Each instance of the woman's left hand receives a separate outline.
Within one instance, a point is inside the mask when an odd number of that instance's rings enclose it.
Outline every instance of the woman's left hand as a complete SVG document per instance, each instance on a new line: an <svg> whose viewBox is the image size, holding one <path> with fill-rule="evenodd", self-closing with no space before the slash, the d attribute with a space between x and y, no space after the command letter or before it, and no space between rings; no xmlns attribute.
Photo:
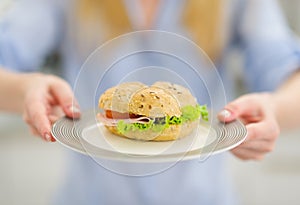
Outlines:
<svg viewBox="0 0 300 205"><path fill-rule="evenodd" d="M263 159L265 155L273 150L275 145L275 142L280 133L279 125L276 119L275 112L272 99L272 94L266 93L257 93L245 95L237 99L225 106L224 110L221 111L218 116L219 120L225 122L229 122L234 120L238 118L244 123L247 129L248 133L246 140L242 144L231 150L232 153L239 158L245 160L259 160Z"/></svg>

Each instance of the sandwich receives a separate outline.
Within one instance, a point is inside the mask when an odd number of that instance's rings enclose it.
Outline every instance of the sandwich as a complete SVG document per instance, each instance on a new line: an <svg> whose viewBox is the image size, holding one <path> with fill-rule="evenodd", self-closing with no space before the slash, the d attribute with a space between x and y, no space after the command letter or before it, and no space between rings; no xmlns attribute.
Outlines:
<svg viewBox="0 0 300 205"><path fill-rule="evenodd" d="M188 89L180 85L174 84L167 82L157 82L150 86L144 84L139 82L127 82L118 85L107 90L99 97L99 105L100 111L97 116L98 120L105 125L108 130L114 134L131 139L149 141L165 141L176 140L191 134L197 128L200 119L208 121L208 112L206 106L199 105L196 100Z"/></svg>

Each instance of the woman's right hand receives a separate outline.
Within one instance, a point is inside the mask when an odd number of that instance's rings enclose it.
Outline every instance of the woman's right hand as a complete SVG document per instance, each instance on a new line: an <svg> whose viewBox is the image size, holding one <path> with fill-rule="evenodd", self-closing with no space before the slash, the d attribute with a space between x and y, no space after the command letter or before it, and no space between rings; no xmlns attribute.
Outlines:
<svg viewBox="0 0 300 205"><path fill-rule="evenodd" d="M75 99L71 88L67 82L62 79L52 75L36 74L25 74L22 82L24 98L23 107L23 117L24 121L28 124L32 133L39 136L43 139L50 142L50 141L54 142L55 140L51 134L51 125L59 118L65 115L71 118L80 118L80 111L79 106Z"/></svg>

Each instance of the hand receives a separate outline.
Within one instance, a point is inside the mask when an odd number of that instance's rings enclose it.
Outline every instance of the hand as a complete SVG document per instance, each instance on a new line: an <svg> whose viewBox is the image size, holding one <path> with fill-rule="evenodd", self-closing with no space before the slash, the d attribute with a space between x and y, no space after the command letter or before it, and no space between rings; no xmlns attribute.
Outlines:
<svg viewBox="0 0 300 205"><path fill-rule="evenodd" d="M271 152L274 148L276 139L279 135L280 132L278 123L277 123L275 115L274 107L272 103L272 95L268 93L262 93L258 94L253 94L245 95L239 98L225 106L224 110L220 112L218 116L219 120L226 122L232 121L238 118L244 123L247 129L248 133L246 140L242 144L231 150L232 153L239 158L244 160L248 160L252 159L257 160L261 160L267 153Z"/></svg>
<svg viewBox="0 0 300 205"><path fill-rule="evenodd" d="M64 115L72 118L76 118L80 117L80 112L78 104L74 99L73 93L69 85L63 80L57 77L51 75L35 74L27 74L23 82L24 92L23 118L30 127L32 133L35 135L41 136L41 138L47 141L56 141L50 133L51 126L57 119Z"/></svg>

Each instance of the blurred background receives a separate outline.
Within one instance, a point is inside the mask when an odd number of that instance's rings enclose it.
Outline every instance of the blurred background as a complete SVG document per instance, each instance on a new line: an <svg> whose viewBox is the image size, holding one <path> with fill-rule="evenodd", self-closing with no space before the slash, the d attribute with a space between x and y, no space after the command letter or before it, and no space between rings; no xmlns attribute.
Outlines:
<svg viewBox="0 0 300 205"><path fill-rule="evenodd" d="M0 136L1 140L0 147L0 204L19 204L42 205L47 204L52 192L60 182L61 173L63 172L65 161L63 152L65 148L58 143L46 143L38 138L31 135L21 117L16 115L4 113L0 113ZM300 186L300 127L299 130L282 133L277 142L276 149L261 162L244 162L231 156L229 169L230 169L234 183L242 205L251 205L255 204L274 205L284 204L295 205L300 203L300 196L299 192ZM292 29L300 36L300 0L282 0L281 4ZM238 70L239 65L238 54L233 53L232 64L233 71L236 75L236 83L240 82L239 72L234 72L235 68ZM243 90L238 90L237 94L243 92Z"/></svg>

